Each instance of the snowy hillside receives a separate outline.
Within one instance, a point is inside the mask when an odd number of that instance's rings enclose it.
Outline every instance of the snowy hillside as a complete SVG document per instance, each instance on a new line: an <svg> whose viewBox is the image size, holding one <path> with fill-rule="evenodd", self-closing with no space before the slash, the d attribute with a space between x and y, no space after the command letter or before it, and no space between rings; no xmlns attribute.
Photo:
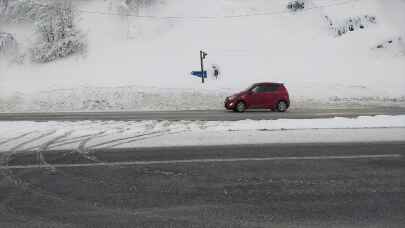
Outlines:
<svg viewBox="0 0 405 228"><path fill-rule="evenodd" d="M220 108L222 99L228 92L245 88L251 83L261 81L275 81L285 83L297 105L313 102L344 102L404 104L405 100L405 0L307 0L303 10L292 12L287 9L288 0L154 0L146 7L125 9L121 0L72 1L78 17L77 26L86 36L87 52L60 59L46 64L33 63L26 59L16 62L0 56L0 111L29 111L41 109L49 111L61 110L160 109ZM0 26L0 32L13 33L21 52L27 50L34 41L34 31L30 23L3 22ZM213 64L219 65L221 73L218 80L210 78L204 85L196 78L190 76L189 72L199 69L199 52L202 48L209 53L205 64L210 69ZM347 21L361 19L362 26L339 36L336 29L347 26ZM109 104L127 102L125 105L112 105L90 106L82 105L86 99L94 100L99 98ZM159 88L165 88L161 94L162 99L141 99L139 95L153 97L160 92ZM122 87L132 88L124 102L118 99L128 93ZM176 96L167 96L166 90L175 91ZM374 22L367 22L364 16L376 18ZM32 100L45 105L33 105ZM200 93L205 94L202 102ZM145 101L150 106L144 108ZM89 91L84 94L82 88Z"/></svg>

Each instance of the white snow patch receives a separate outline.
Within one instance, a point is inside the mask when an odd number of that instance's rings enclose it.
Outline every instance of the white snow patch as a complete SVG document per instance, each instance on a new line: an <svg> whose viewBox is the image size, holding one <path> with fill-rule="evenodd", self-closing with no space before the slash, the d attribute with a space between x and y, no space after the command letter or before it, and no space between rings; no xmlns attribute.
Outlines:
<svg viewBox="0 0 405 228"><path fill-rule="evenodd" d="M163 147L186 146L228 145L243 144L247 145L258 144L278 144L301 143L338 143L361 142L387 142L404 141L405 135L405 128L361 128L359 129L307 129L295 130L273 131L259 131L255 130L233 131L222 132L216 131L208 131L203 134L194 132L188 133L182 133L175 135L164 135L157 140L152 138L119 146L123 148L140 147Z"/></svg>
<svg viewBox="0 0 405 228"><path fill-rule="evenodd" d="M0 122L0 151L14 151L41 150L46 146L46 150L69 149L85 153L92 149L105 148L151 146L212 145L254 143L271 143L345 141L403 141L405 137L405 115L391 116L382 116L363 116L356 118L306 119L302 120L290 119L268 120L256 121L252 120L232 121L109 121L47 122Z"/></svg>

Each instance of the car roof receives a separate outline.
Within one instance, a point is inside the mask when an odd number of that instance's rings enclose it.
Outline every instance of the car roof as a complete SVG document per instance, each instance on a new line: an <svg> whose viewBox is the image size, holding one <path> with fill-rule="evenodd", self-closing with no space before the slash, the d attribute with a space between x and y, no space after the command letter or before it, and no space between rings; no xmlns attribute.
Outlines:
<svg viewBox="0 0 405 228"><path fill-rule="evenodd" d="M253 84L255 85L284 85L282 83L270 82L262 82L258 83Z"/></svg>

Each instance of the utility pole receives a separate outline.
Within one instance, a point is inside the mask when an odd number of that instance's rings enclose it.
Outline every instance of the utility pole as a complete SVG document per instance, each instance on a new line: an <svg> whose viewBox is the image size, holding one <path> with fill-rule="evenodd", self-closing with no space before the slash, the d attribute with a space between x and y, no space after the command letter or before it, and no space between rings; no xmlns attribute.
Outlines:
<svg viewBox="0 0 405 228"><path fill-rule="evenodd" d="M202 83L206 82L205 81L204 74L204 65L203 61L206 57L208 54L205 52L201 50L200 53L200 57L201 69L201 73Z"/></svg>

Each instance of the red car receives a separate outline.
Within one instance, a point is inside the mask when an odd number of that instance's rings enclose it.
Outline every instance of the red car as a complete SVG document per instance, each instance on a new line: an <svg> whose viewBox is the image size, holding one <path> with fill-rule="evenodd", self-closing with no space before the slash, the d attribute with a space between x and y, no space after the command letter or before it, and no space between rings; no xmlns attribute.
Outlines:
<svg viewBox="0 0 405 228"><path fill-rule="evenodd" d="M229 110L233 110L237 112L243 112L247 109L252 108L264 108L274 110L281 112L285 112L289 108L290 104L289 95L287 90L285 86L280 83L275 83L267 82L265 83L258 83L254 84L247 89L241 92L226 98L225 103L225 108Z"/></svg>

